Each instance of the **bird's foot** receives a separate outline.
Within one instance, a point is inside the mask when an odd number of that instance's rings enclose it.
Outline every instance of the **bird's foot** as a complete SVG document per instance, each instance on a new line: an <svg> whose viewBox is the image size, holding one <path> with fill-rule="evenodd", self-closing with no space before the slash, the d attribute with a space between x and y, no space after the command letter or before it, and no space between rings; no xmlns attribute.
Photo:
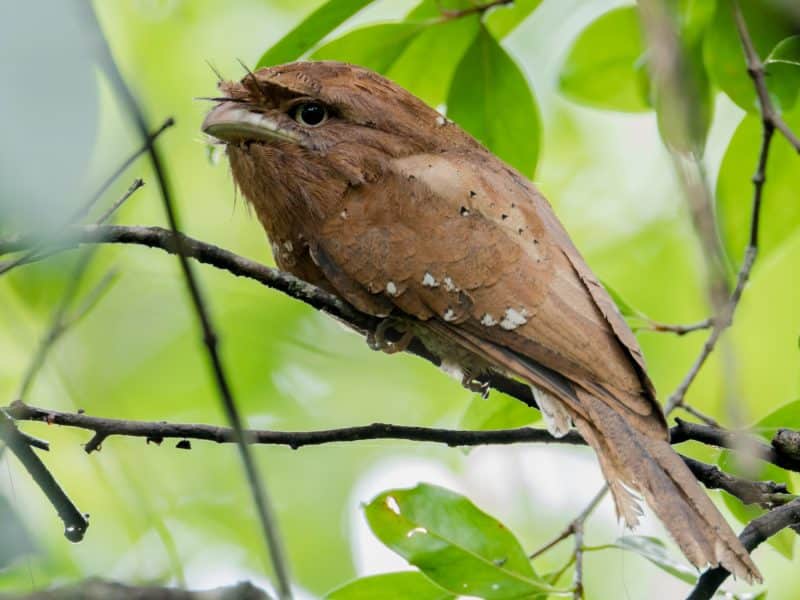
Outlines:
<svg viewBox="0 0 800 600"><path fill-rule="evenodd" d="M463 387L472 392L480 394L483 399L488 398L490 390L490 385L488 381L482 381L474 378L470 373L465 371L462 377L461 383Z"/></svg>
<svg viewBox="0 0 800 600"><path fill-rule="evenodd" d="M367 343L370 348L377 351L381 351L387 354L392 354L405 351L414 337L414 333L405 329L405 325L402 320L390 317L381 321L375 331L367 334ZM387 340L387 333L390 328L402 334L398 340L394 341Z"/></svg>

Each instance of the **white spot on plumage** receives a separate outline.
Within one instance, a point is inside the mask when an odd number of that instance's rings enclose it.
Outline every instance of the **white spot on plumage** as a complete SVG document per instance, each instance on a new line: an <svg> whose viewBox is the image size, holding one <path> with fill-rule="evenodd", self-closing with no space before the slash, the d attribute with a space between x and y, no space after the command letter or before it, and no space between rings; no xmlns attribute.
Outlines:
<svg viewBox="0 0 800 600"><path fill-rule="evenodd" d="M347 219L348 217L348 213L346 209L345 209L341 211L340 216L343 219Z"/></svg>
<svg viewBox="0 0 800 600"><path fill-rule="evenodd" d="M459 288L455 285L453 281L450 277L446 276L443 280L444 287L446 291L451 292L458 291Z"/></svg>
<svg viewBox="0 0 800 600"><path fill-rule="evenodd" d="M292 242L287 240L283 244L284 249L288 252L291 253L293 250L293 246Z"/></svg>
<svg viewBox="0 0 800 600"><path fill-rule="evenodd" d="M438 115L436 119L436 123L438 126L442 126L446 124L447 121L445 117L441 115Z"/></svg>
<svg viewBox="0 0 800 600"><path fill-rule="evenodd" d="M486 312L481 319L480 323L487 327L491 327L497 324L497 320L490 314Z"/></svg>
<svg viewBox="0 0 800 600"><path fill-rule="evenodd" d="M439 286L439 283L430 272L426 272L422 279L422 286L434 288Z"/></svg>
<svg viewBox="0 0 800 600"><path fill-rule="evenodd" d="M447 322L451 322L455 320L456 319L456 315L455 311L451 308L448 307L444 313L443 315L443 319Z"/></svg>
<svg viewBox="0 0 800 600"><path fill-rule="evenodd" d="M500 323L501 327L506 330L513 330L520 326L525 324L529 315L528 311L524 309L520 311L513 308L508 308L506 311L504 316Z"/></svg>
<svg viewBox="0 0 800 600"><path fill-rule="evenodd" d="M395 283L391 281L389 281L386 285L386 293L393 297L398 295L398 291L397 287Z"/></svg>

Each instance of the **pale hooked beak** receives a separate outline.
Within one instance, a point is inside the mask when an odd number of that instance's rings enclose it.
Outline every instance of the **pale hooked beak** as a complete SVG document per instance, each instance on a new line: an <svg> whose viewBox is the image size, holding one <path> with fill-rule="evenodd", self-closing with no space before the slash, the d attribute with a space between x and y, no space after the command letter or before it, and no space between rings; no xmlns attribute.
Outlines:
<svg viewBox="0 0 800 600"><path fill-rule="evenodd" d="M208 113L202 125L202 130L207 134L226 142L249 141L259 140L264 141L285 140L299 142L299 137L293 132L283 129L275 119L264 113L252 111L238 103L230 102L223 102Z"/></svg>

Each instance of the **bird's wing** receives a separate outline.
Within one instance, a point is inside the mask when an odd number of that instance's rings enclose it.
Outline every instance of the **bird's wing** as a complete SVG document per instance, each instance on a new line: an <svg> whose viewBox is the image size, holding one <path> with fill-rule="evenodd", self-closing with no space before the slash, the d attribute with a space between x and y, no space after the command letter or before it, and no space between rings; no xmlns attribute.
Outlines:
<svg viewBox="0 0 800 600"><path fill-rule="evenodd" d="M463 346L478 346L478 355L490 355L504 367L517 360L541 368L625 408L650 426L664 431L663 418L646 375L639 347L611 299L589 270L544 199L521 176L487 154L418 155L393 161L391 170L379 181L353 187L345 196L339 211L324 222L313 253L332 285L362 309L374 312L364 298L390 302L401 312L425 321ZM564 391L552 390L559 397Z"/></svg>

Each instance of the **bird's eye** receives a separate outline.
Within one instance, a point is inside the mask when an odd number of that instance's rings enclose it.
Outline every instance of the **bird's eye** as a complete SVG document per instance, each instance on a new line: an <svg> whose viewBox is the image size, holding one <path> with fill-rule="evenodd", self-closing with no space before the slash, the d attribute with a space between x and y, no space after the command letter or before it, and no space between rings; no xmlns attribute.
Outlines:
<svg viewBox="0 0 800 600"><path fill-rule="evenodd" d="M296 106L293 110L292 115L296 122L307 127L316 127L323 123L328 117L328 113L327 109L323 104L316 102L306 102Z"/></svg>

